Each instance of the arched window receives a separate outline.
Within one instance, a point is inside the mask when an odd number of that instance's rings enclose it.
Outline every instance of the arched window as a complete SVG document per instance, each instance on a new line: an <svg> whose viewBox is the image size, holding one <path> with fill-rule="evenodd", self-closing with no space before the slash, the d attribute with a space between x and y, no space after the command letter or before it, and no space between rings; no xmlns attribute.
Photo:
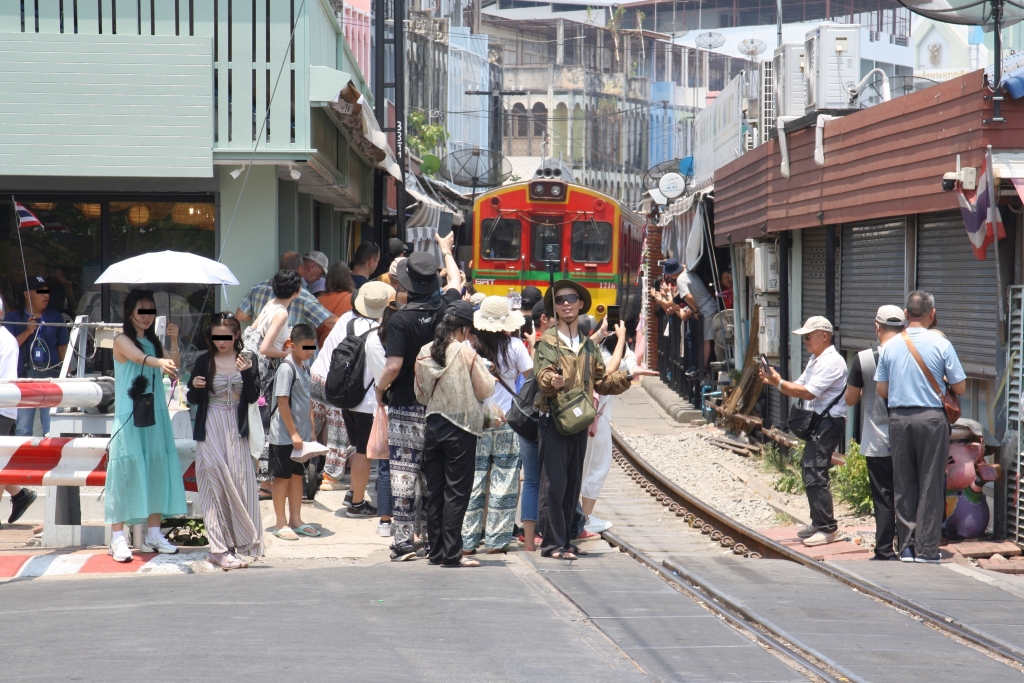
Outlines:
<svg viewBox="0 0 1024 683"><path fill-rule="evenodd" d="M513 137L520 138L527 138L528 126L527 112L524 105L520 103L516 103L513 107L512 111L513 133Z"/></svg>
<svg viewBox="0 0 1024 683"><path fill-rule="evenodd" d="M542 138L547 132L547 108L543 103L539 102L533 105L532 109L534 122L533 137L538 138Z"/></svg>

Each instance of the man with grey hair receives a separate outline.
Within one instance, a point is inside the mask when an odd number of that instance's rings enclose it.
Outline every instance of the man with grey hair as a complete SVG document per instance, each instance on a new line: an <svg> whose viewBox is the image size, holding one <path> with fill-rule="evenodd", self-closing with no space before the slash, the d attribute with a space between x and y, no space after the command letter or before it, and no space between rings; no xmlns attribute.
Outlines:
<svg viewBox="0 0 1024 683"><path fill-rule="evenodd" d="M933 295L916 289L908 295L905 313L910 326L885 345L880 353L874 379L878 395L889 400L889 434L894 476L894 498L900 557L905 562L938 563L944 505L945 468L949 451L949 424L943 408L941 386L959 396L966 390L966 375L951 344L940 333L931 331L936 319Z"/></svg>
<svg viewBox="0 0 1024 683"><path fill-rule="evenodd" d="M879 346L863 350L855 356L850 369L845 398L847 406L853 406L862 401L862 413L860 442L860 452L865 456L876 525L874 555L872 559L883 561L898 559L894 549L896 530L893 487L893 465L889 444L889 420L887 402L877 394L874 376L881 348L901 332L905 323L905 314L898 306L886 305L878 309L875 320L875 328Z"/></svg>
<svg viewBox="0 0 1024 683"><path fill-rule="evenodd" d="M802 458L802 472L812 523L797 533L806 546L813 547L835 542L838 527L834 514L833 501L829 486L829 474L832 456L845 437L845 419L846 407L841 400L847 380L847 364L833 345L833 326L826 317L812 316L792 334L801 336L810 359L804 371L796 381L784 381L779 373L772 369L760 368L761 377L764 382L777 388L782 394L803 400L803 408L818 413L817 424L806 440Z"/></svg>

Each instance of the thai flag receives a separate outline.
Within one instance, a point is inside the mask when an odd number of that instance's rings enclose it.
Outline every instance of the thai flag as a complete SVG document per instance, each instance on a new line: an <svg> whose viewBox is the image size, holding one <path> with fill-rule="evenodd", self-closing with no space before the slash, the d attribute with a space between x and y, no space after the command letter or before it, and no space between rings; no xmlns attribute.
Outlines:
<svg viewBox="0 0 1024 683"><path fill-rule="evenodd" d="M1006 237L998 206L998 186L993 173L993 163L990 149L988 149L980 171L976 191L965 191L958 183L958 199L968 238L978 260L985 260L987 248L996 239L1002 239Z"/></svg>
<svg viewBox="0 0 1024 683"><path fill-rule="evenodd" d="M42 222L28 209L20 203L15 203L15 206L18 219L19 228L44 227Z"/></svg>

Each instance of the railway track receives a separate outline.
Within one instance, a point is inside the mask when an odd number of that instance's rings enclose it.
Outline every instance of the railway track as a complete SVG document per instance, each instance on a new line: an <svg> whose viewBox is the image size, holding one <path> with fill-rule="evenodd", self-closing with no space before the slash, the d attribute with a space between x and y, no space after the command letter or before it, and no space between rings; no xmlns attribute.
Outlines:
<svg viewBox="0 0 1024 683"><path fill-rule="evenodd" d="M664 507L666 514L674 515L726 551L753 559L766 558L796 563L907 615L943 634L1019 670L1024 663L1024 650L970 625L834 566L803 555L733 520L676 485L643 458L613 430L613 456L625 475ZM658 561L636 543L630 542L628 532L614 527L602 534L607 541L677 586L692 598L703 603L727 621L823 680L857 680L831 662L792 645L792 636L771 621L751 611L696 573L688 571L684 564L669 558Z"/></svg>

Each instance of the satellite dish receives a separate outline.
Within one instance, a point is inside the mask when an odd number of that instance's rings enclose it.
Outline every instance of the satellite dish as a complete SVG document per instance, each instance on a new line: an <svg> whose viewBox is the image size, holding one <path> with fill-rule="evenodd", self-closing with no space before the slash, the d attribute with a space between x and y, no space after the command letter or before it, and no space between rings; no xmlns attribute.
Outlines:
<svg viewBox="0 0 1024 683"><path fill-rule="evenodd" d="M679 173L669 172L663 175L658 182L658 190L668 199L675 199L682 195L685 190L686 181Z"/></svg>
<svg viewBox="0 0 1024 683"><path fill-rule="evenodd" d="M668 201L666 197L657 189L651 189L647 192L657 205L662 206L667 205Z"/></svg>
<svg viewBox="0 0 1024 683"><path fill-rule="evenodd" d="M689 28L684 21L675 19L671 19L662 22L658 31L671 35L674 39L685 35L689 32Z"/></svg>
<svg viewBox="0 0 1024 683"><path fill-rule="evenodd" d="M928 88L937 84L937 82L929 79L911 76L896 76L889 79L891 98L893 98ZM861 108L873 106L882 102L881 93L881 78L879 77L868 85L859 98Z"/></svg>
<svg viewBox="0 0 1024 683"><path fill-rule="evenodd" d="M691 177L694 175L694 160L693 156L688 156L679 161L678 169L680 174L684 176Z"/></svg>
<svg viewBox="0 0 1024 683"><path fill-rule="evenodd" d="M659 182L664 175L671 173L678 173L680 161L677 159L673 159L657 164L642 175L642 181L646 190L657 189Z"/></svg>
<svg viewBox="0 0 1024 683"><path fill-rule="evenodd" d="M712 50L722 46L725 42L725 38L722 34L715 32L706 32L698 35L695 40L697 47L707 50Z"/></svg>
<svg viewBox="0 0 1024 683"><path fill-rule="evenodd" d="M491 150L474 147L451 152L440 161L440 176L456 185L473 188L474 192L478 188L486 188L499 186L510 176L513 170L510 162L501 154Z"/></svg>
<svg viewBox="0 0 1024 683"><path fill-rule="evenodd" d="M767 46L765 42L758 39L749 38L741 41L738 46L738 51L742 54L746 55L748 58L752 58L762 53L766 50Z"/></svg>
<svg viewBox="0 0 1024 683"><path fill-rule="evenodd" d="M1002 7L1001 27L1009 26L1024 20L1024 6L1013 1L973 0L898 0L901 4L917 14L945 23L982 26L989 30L995 27L995 17L994 10L997 3Z"/></svg>
<svg viewBox="0 0 1024 683"><path fill-rule="evenodd" d="M430 154L424 154L420 166L421 171L426 174L431 175L435 173L440 169L441 161L436 155Z"/></svg>

